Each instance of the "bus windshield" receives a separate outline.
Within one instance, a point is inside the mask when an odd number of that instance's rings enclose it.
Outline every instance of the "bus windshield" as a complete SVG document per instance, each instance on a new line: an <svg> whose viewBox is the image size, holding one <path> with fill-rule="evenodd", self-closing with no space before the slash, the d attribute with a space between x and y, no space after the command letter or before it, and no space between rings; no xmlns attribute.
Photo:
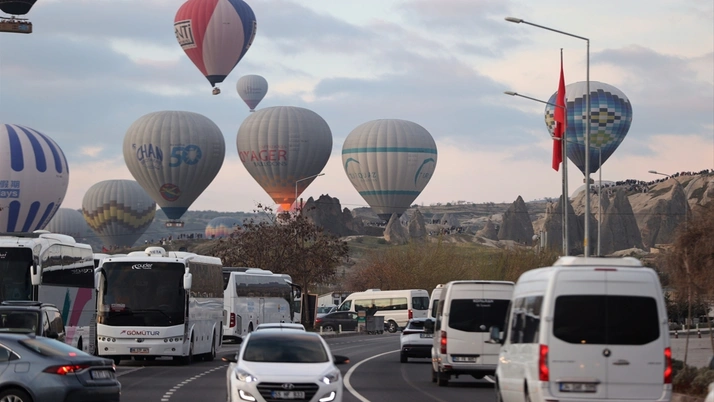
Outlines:
<svg viewBox="0 0 714 402"><path fill-rule="evenodd" d="M103 264L104 275L100 283L100 289L98 297L98 323L116 326L172 326L184 323L185 298L185 292L183 288L183 277L186 265L179 263L155 262L108 262Z"/></svg>
<svg viewBox="0 0 714 402"><path fill-rule="evenodd" d="M33 259L32 252L29 248L0 248L0 301L11 300L32 300L32 286L30 276L30 267Z"/></svg>

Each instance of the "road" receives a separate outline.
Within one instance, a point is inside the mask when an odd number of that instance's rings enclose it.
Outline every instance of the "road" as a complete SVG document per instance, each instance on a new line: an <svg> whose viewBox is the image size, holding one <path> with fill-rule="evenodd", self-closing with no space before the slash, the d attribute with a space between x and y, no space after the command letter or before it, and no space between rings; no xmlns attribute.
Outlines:
<svg viewBox="0 0 714 402"><path fill-rule="evenodd" d="M490 402L495 401L493 386L490 382L466 377L451 380L448 387L439 387L431 381L429 359L410 359L409 363L403 364L399 362L399 334L383 334L334 337L326 339L334 354L344 355L350 358L350 364L340 365L345 381L345 402L378 402L382 401L399 402L431 401L442 402L477 401ZM151 362L123 361L116 369L122 385L122 401L141 402L209 402L226 400L225 379L227 364L217 359L212 362L197 362L187 366L177 366L170 360L159 360ZM236 352L238 345L225 345L218 356L223 356Z"/></svg>

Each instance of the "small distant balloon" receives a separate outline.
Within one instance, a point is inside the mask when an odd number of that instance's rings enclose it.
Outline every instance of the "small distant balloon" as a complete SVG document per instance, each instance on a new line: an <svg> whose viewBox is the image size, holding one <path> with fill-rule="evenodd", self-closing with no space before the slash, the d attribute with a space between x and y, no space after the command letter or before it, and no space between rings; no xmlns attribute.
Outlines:
<svg viewBox="0 0 714 402"><path fill-rule="evenodd" d="M0 10L8 14L13 15L23 15L27 14L34 5L37 0L0 0Z"/></svg>
<svg viewBox="0 0 714 402"><path fill-rule="evenodd" d="M257 75L245 75L239 79L236 85L237 92L243 101L247 104L250 109L250 112L254 112L256 107L268 92L268 82L264 77Z"/></svg>
<svg viewBox="0 0 714 402"><path fill-rule="evenodd" d="M589 165L591 174L597 171L601 168L600 159L603 165L623 141L629 130L633 116L632 106L626 95L616 87L602 82L590 81L590 108L591 112L590 127ZM587 82L583 81L570 84L566 86L566 100L567 120L566 127L567 149L567 157L585 174L585 138L587 110L586 105ZM554 128L554 106L556 99L557 91L551 98L545 108L545 122L551 136Z"/></svg>
<svg viewBox="0 0 714 402"><path fill-rule="evenodd" d="M64 234L79 239L86 237L93 233L84 218L82 212L69 208L59 208L55 215L45 227L44 229L53 233Z"/></svg>
<svg viewBox="0 0 714 402"><path fill-rule="evenodd" d="M188 0L180 7L175 16L174 24L177 41L187 55L214 88L214 96L221 91L214 86L223 81L243 57L250 47L256 34L257 26L255 15L250 6L242 0Z"/></svg>
<svg viewBox="0 0 714 402"><path fill-rule="evenodd" d="M0 124L0 232L29 232L44 228L59 208L65 196L69 181L68 165L64 154L56 142L46 135L28 127L10 124Z"/></svg>

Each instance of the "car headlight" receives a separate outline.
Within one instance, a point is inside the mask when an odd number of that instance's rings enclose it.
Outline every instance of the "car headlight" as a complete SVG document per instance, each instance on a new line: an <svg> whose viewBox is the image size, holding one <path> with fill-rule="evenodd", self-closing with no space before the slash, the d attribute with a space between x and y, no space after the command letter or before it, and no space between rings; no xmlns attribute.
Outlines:
<svg viewBox="0 0 714 402"><path fill-rule="evenodd" d="M339 380L340 378L340 372L337 368L325 374L321 381L326 384L331 384Z"/></svg>
<svg viewBox="0 0 714 402"><path fill-rule="evenodd" d="M259 381L256 377L249 373L241 369L236 368L234 371L235 377L238 381L249 383Z"/></svg>

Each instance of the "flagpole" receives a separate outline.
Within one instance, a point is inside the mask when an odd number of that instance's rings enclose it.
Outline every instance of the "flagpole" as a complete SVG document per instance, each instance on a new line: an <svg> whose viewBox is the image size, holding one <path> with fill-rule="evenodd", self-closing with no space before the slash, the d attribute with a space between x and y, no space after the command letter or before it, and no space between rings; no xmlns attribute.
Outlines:
<svg viewBox="0 0 714 402"><path fill-rule="evenodd" d="M569 209L568 184L567 167L568 163L567 150L567 108L563 111L564 117L564 129L561 135L562 151L562 167L563 165L562 174L563 204L564 210L563 221L564 231L563 229L564 239L563 243L564 251L564 257L569 255L569 229L568 221ZM563 58L563 48L560 49L561 65L561 70L562 72ZM567 100L565 104L567 106Z"/></svg>

